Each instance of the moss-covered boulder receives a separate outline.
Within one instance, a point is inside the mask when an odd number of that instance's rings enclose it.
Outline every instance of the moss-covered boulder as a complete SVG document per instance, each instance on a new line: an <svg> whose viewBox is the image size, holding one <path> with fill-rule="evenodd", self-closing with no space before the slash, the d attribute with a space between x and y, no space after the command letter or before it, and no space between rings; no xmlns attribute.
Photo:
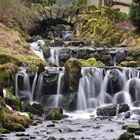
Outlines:
<svg viewBox="0 0 140 140"><path fill-rule="evenodd" d="M121 61L121 66L126 67L137 67L138 66L138 62L136 61L123 61L122 63Z"/></svg>
<svg viewBox="0 0 140 140"><path fill-rule="evenodd" d="M65 68L64 81L65 81L63 89L65 94L66 92L69 93L75 91L77 91L79 83L79 80L81 76L81 66L78 60L73 58L71 58L67 60L65 64Z"/></svg>
<svg viewBox="0 0 140 140"><path fill-rule="evenodd" d="M41 104L37 103L30 104L30 102L28 101L22 101L21 103L21 107L22 111L30 113L34 115L37 115L42 116L43 112L44 114L43 107Z"/></svg>
<svg viewBox="0 0 140 140"><path fill-rule="evenodd" d="M0 133L2 133L10 131L25 131L25 128L28 127L31 122L30 118L24 115L22 115L19 113L13 110L10 110L8 106L6 104L3 98L0 97L0 126L1 130L0 128Z"/></svg>
<svg viewBox="0 0 140 140"><path fill-rule="evenodd" d="M122 135L121 134L117 140L137 140L134 138L134 134L132 133L126 132L125 131Z"/></svg>
<svg viewBox="0 0 140 140"><path fill-rule="evenodd" d="M63 114L63 110L60 108L52 108L48 110L46 116L46 120L61 120Z"/></svg>
<svg viewBox="0 0 140 140"><path fill-rule="evenodd" d="M7 94L5 98L5 103L11 107L13 107L11 108L17 111L20 111L20 107L21 103L20 105L20 100L16 95L15 97L10 89L8 91L7 89Z"/></svg>
<svg viewBox="0 0 140 140"><path fill-rule="evenodd" d="M127 127L127 131L131 133L135 133L136 131L140 131L140 127L133 125L128 125Z"/></svg>
<svg viewBox="0 0 140 140"><path fill-rule="evenodd" d="M90 58L86 60L82 59L78 59L79 63L80 63L81 67L105 67L105 64L104 63L100 61L96 61L96 59L94 58Z"/></svg>

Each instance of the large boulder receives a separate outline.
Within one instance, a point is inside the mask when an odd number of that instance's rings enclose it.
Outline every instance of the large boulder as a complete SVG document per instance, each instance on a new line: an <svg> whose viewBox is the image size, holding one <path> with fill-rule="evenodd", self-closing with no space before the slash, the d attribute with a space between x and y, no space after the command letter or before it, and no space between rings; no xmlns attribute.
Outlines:
<svg viewBox="0 0 140 140"><path fill-rule="evenodd" d="M97 108L97 112L96 112L98 116L116 116L117 110L117 105L112 105L108 106L99 108Z"/></svg>
<svg viewBox="0 0 140 140"><path fill-rule="evenodd" d="M65 64L65 68L64 81L65 81L63 89L63 93L68 93L73 92L78 90L79 80L81 76L81 68L80 64L77 59L71 58L67 60Z"/></svg>

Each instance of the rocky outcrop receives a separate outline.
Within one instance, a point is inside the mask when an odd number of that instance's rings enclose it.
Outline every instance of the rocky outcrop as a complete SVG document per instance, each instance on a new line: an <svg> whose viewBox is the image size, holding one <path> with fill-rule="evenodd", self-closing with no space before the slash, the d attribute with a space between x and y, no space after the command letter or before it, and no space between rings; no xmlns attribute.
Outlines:
<svg viewBox="0 0 140 140"><path fill-rule="evenodd" d="M64 84L63 91L64 95L66 93L70 93L76 91L77 91L79 83L79 80L81 76L81 68L80 64L77 59L72 58L68 60L67 60L65 64L65 70L64 79L65 83Z"/></svg>

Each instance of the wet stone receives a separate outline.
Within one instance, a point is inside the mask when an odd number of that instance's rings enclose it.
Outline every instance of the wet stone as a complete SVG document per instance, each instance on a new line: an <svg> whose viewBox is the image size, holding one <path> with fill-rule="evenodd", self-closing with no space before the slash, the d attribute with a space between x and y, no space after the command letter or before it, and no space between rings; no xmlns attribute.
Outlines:
<svg viewBox="0 0 140 140"><path fill-rule="evenodd" d="M18 133L15 135L19 137L30 136L29 134L19 133Z"/></svg>
<svg viewBox="0 0 140 140"><path fill-rule="evenodd" d="M56 138L54 137L50 137L46 140L56 140Z"/></svg>
<svg viewBox="0 0 140 140"><path fill-rule="evenodd" d="M55 124L50 124L48 125L46 126L48 127L55 127Z"/></svg>

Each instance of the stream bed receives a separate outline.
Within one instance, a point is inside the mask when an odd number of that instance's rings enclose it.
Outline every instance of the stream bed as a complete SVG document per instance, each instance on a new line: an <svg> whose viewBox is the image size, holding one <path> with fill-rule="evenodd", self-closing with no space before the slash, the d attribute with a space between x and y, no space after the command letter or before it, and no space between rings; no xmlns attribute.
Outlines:
<svg viewBox="0 0 140 140"><path fill-rule="evenodd" d="M24 132L19 132L1 135L4 139L5 140L34 140L32 139L39 140L83 140L81 139L89 140L87 139L96 140L114 140L118 138L122 133L126 131L122 129L122 126L128 124L138 125L138 121L137 120L129 119L124 120L119 118L103 118L95 117L89 114L82 113L80 114L72 114L68 118L57 121L46 121L39 119L33 121L35 121L32 126L31 126ZM134 137L140 139L140 136L136 136Z"/></svg>

